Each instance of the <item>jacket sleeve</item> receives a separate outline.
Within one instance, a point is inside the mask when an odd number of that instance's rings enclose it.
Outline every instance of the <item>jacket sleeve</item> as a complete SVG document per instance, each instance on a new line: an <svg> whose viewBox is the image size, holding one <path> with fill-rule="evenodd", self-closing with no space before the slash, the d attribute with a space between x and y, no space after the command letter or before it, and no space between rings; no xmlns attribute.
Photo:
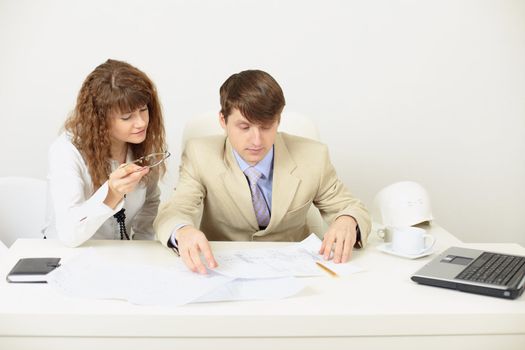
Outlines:
<svg viewBox="0 0 525 350"><path fill-rule="evenodd" d="M366 243L371 227L370 215L362 202L358 199L354 197L337 176L335 169L330 160L327 147L324 145L324 163L322 167L319 188L313 202L320 212L326 222L331 223L338 217L344 215L352 216L356 220L360 234L362 246Z"/></svg>
<svg viewBox="0 0 525 350"><path fill-rule="evenodd" d="M90 195L85 195L91 191L92 185L85 182L83 173L87 172L87 168L79 152L72 144L65 142L55 142L49 150L49 162L48 183L51 200L55 215L57 236L66 246L77 247L92 237L104 222L122 208L123 200L118 204L116 208L112 209L103 203L108 193L108 182L104 183L97 191Z"/></svg>
<svg viewBox="0 0 525 350"><path fill-rule="evenodd" d="M196 156L191 141L189 141L183 153L181 160L181 165L179 171L179 179L175 190L171 197L165 204L161 205L158 216L154 222L154 228L157 240L167 246L168 241L175 228L181 225L192 225L199 228L199 223L203 200L206 195L206 191L205 187L201 182Z"/></svg>

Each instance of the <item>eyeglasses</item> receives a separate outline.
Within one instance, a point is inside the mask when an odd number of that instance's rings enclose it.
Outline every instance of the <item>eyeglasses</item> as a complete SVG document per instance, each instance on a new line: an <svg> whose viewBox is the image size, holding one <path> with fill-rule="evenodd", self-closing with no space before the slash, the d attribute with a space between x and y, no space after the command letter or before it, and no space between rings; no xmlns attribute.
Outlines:
<svg viewBox="0 0 525 350"><path fill-rule="evenodd" d="M127 164L136 164L142 168L151 168L161 164L163 162L171 155L170 152L166 151L164 152L156 153L152 153L148 155L139 158ZM141 170L137 170L137 171L141 171L142 169Z"/></svg>

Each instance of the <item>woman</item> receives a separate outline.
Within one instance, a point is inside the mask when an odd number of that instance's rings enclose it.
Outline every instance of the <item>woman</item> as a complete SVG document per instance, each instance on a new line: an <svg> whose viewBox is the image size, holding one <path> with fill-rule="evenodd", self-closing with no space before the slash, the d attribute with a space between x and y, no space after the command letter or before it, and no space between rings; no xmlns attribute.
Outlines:
<svg viewBox="0 0 525 350"><path fill-rule="evenodd" d="M59 239L68 246L78 246L90 239L153 239L152 224L158 210L160 191L158 187L158 178L166 172L164 164L151 168L143 167L131 162L148 154L166 151L165 134L161 110L154 84L143 72L125 62L108 60L87 76L79 92L75 109L64 125L65 132L51 145L49 152L49 168L48 179L51 209L54 214L48 232L56 231Z"/></svg>

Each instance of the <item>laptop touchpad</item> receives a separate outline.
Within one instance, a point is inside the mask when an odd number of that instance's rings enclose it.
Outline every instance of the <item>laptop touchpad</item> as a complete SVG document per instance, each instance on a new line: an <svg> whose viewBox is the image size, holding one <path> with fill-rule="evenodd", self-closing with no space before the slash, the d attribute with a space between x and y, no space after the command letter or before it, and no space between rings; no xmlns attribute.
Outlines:
<svg viewBox="0 0 525 350"><path fill-rule="evenodd" d="M446 263L450 263L459 265L463 265L466 266L474 259L465 257L451 255L447 255L446 257L441 260L441 262Z"/></svg>

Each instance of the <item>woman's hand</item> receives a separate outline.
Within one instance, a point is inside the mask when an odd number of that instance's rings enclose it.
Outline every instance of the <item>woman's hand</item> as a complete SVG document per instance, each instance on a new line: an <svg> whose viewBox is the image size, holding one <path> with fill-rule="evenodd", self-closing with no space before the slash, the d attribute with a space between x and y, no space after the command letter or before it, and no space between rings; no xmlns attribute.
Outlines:
<svg viewBox="0 0 525 350"><path fill-rule="evenodd" d="M109 177L108 184L109 190L104 203L113 209L114 209L124 196L124 195L133 191L139 183L143 176L145 176L149 171L148 167L143 168L133 163L127 163L122 165L111 173Z"/></svg>

